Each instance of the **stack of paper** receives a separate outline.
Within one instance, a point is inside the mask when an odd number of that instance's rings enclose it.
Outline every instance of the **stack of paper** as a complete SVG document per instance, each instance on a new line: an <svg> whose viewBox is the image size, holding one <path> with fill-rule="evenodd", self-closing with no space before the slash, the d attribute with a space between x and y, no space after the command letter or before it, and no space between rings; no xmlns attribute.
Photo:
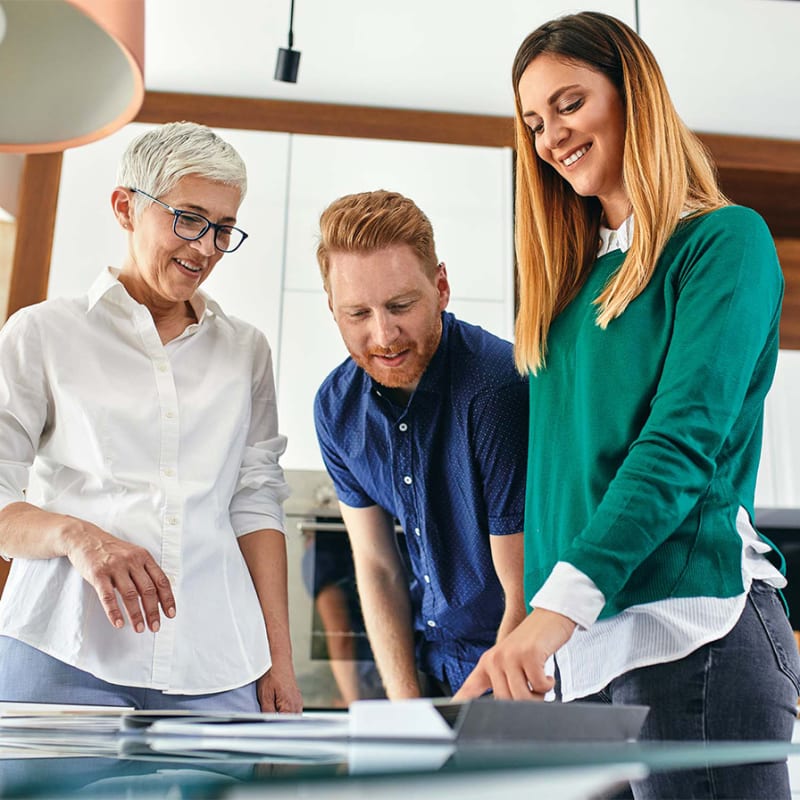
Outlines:
<svg viewBox="0 0 800 800"><path fill-rule="evenodd" d="M122 707L33 703L0 702L0 729L54 730L102 733L115 732L121 729L123 716L134 709L127 707Z"/></svg>
<svg viewBox="0 0 800 800"><path fill-rule="evenodd" d="M307 712L300 714L235 714L176 711L137 711L125 708L0 703L0 747L14 751L33 751L37 747L65 752L85 749L95 756L100 751L129 757L154 753L188 757L259 756L297 761L354 761L354 744L365 745L358 753L398 752L396 745L402 744L410 754L412 745L443 763L456 747L533 742L624 741L636 738L647 712L647 707L575 703L566 704L504 701L483 698L461 704L424 699L402 701L366 700L353 702L347 712Z"/></svg>
<svg viewBox="0 0 800 800"><path fill-rule="evenodd" d="M121 707L0 702L0 758L86 757L107 756L116 756L118 752L118 740L116 735L121 728L123 715L132 709Z"/></svg>

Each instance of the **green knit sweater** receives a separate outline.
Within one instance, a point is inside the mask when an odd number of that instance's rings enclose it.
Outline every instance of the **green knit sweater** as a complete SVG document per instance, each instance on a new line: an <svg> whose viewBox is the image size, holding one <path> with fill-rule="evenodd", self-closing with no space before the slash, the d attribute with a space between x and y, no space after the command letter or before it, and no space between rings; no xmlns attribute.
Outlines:
<svg viewBox="0 0 800 800"><path fill-rule="evenodd" d="M753 516L754 491L761 444L763 402L775 370L783 281L770 232L761 217L751 210L734 205L682 222L669 240L647 287L605 331L595 324L597 307L593 302L625 257L618 249L599 258L578 295L557 318L549 331L546 368L530 379L530 434L525 533L525 586L528 599L540 588L557 561L566 561L590 577L607 598L601 619L633 605L674 597L701 596L728 597L742 593L741 542L734 522L740 505Z"/></svg>

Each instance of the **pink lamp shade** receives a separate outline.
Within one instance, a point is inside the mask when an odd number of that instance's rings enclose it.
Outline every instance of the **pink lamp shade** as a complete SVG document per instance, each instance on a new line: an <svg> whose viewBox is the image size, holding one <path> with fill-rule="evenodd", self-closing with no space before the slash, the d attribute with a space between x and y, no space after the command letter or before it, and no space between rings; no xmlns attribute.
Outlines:
<svg viewBox="0 0 800 800"><path fill-rule="evenodd" d="M0 0L0 152L35 153L55 152L94 141L112 133L133 119L141 106L144 96L144 0Z"/></svg>

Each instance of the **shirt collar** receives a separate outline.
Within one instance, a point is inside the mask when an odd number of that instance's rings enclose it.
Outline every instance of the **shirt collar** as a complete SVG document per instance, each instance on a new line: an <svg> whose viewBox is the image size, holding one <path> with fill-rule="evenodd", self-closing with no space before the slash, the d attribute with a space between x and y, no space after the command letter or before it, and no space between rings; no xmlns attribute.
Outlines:
<svg viewBox="0 0 800 800"><path fill-rule="evenodd" d="M101 300L119 305L130 309L139 305L128 293L118 278L120 270L113 267L103 269L91 286L88 292L88 303L87 312L92 310ZM230 324L230 320L220 307L218 303L199 288L190 300L191 306L200 325L206 317L219 317Z"/></svg>
<svg viewBox="0 0 800 800"><path fill-rule="evenodd" d="M417 391L434 392L438 393L442 384L442 380L446 366L449 349L449 341L454 320L453 314L446 312L442 312L442 332L439 344L420 380Z"/></svg>
<svg viewBox="0 0 800 800"><path fill-rule="evenodd" d="M605 226L601 225L599 230L600 238L600 244L597 256L598 258L614 250L619 250L624 253L630 248L632 242L633 230L633 215L629 215L617 229L611 229Z"/></svg>
<svg viewBox="0 0 800 800"><path fill-rule="evenodd" d="M600 246L597 256L598 258L614 250L618 249L624 253L630 248L634 229L633 215L631 214L621 225L618 229L614 230L608 228L602 225L600 227ZM684 209L679 215L681 220L693 213L693 209Z"/></svg>

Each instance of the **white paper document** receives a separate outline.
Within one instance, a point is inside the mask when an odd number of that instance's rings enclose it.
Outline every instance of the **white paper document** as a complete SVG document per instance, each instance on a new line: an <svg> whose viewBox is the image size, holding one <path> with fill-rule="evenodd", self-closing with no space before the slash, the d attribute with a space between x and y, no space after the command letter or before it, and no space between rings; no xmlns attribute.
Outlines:
<svg viewBox="0 0 800 800"><path fill-rule="evenodd" d="M572 703L567 704L503 701L486 698L460 703L422 698L402 701L362 700L352 703L348 711L305 712L301 714L143 711L121 708L16 704L0 704L0 741L19 750L45 745L69 745L57 735L78 737L107 735L109 742L91 741L96 746L119 747L124 750L182 754L257 754L271 757L316 760L337 760L353 757L352 746L363 744L377 753L381 745L399 744L440 749L439 758L446 758L452 747L510 744L533 742L623 741L636 738L647 711L646 707Z"/></svg>
<svg viewBox="0 0 800 800"><path fill-rule="evenodd" d="M123 716L134 710L129 707L79 705L35 703L0 702L0 729L16 730L67 731L102 733L113 733L120 730Z"/></svg>
<svg viewBox="0 0 800 800"><path fill-rule="evenodd" d="M394 702L386 700L366 700L353 702L347 712L305 712L301 714L271 714L232 716L220 715L180 716L169 718L155 717L146 729L150 736L166 735L221 738L286 739L340 740L365 739L372 740L453 741L455 732L429 698ZM140 715L134 713L125 725L136 725L140 720Z"/></svg>

